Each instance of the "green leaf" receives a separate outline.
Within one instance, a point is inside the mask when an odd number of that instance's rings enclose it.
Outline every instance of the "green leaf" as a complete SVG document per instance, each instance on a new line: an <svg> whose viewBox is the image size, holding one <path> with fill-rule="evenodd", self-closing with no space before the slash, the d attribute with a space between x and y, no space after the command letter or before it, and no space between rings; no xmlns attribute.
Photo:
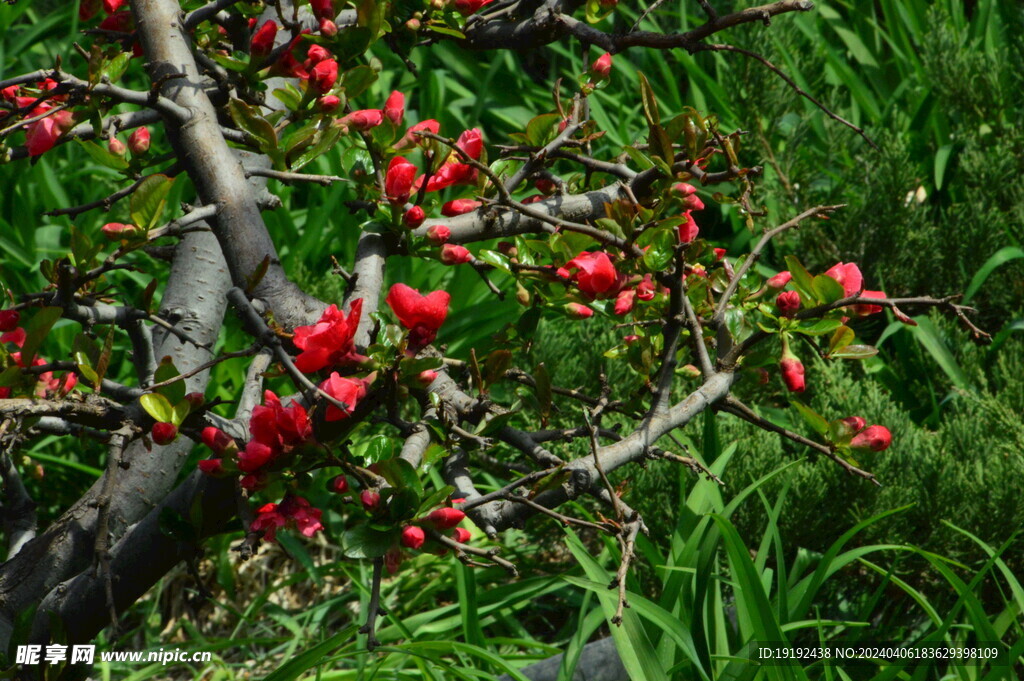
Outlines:
<svg viewBox="0 0 1024 681"><path fill-rule="evenodd" d="M638 246L642 248L648 247L643 257L645 266L653 272L658 272L664 269L671 263L678 237L674 229L668 226L658 226L650 229L642 233L637 241Z"/></svg>
<svg viewBox="0 0 1024 681"><path fill-rule="evenodd" d="M120 52L105 63L101 71L101 75L106 77L110 83L114 83L118 82L126 71L132 57L132 52Z"/></svg>
<svg viewBox="0 0 1024 681"><path fill-rule="evenodd" d="M144 179L131 197L129 210L133 223L146 233L161 223L163 213L167 203L167 197L173 185L173 180L162 174L153 174Z"/></svg>
<svg viewBox="0 0 1024 681"><path fill-rule="evenodd" d="M113 154L107 149L91 141L86 141L76 138L76 143L80 145L93 160L103 166L109 168L116 170L123 170L129 168L129 163L124 157Z"/></svg>
<svg viewBox="0 0 1024 681"><path fill-rule="evenodd" d="M258 110L237 99L230 99L228 106L229 114L237 126L252 137L257 143L261 151L270 157L275 167L283 166L283 159L279 147L277 134L272 124L260 114Z"/></svg>
<svg viewBox="0 0 1024 681"><path fill-rule="evenodd" d="M845 293L841 284L830 276L823 274L813 278L812 283L812 287L818 301L824 304L829 304L845 297Z"/></svg>
<svg viewBox="0 0 1024 681"><path fill-rule="evenodd" d="M360 65L347 70L342 77L342 85L344 88L346 96L350 99L357 97L367 90L378 78L377 72L369 66L365 65Z"/></svg>
<svg viewBox="0 0 1024 681"><path fill-rule="evenodd" d="M172 422L173 416L173 408L169 401L162 395L158 393L146 393L140 397L140 403L144 410L155 420L159 422Z"/></svg>
<svg viewBox="0 0 1024 681"><path fill-rule="evenodd" d="M449 27L443 24L436 22L433 22L426 24L425 28L436 33L456 38L461 40L465 38L465 34L458 30Z"/></svg>
<svg viewBox="0 0 1024 681"><path fill-rule="evenodd" d="M613 11L614 6L606 6L601 4L600 0L587 0L585 10L585 17L587 22L592 24L599 23Z"/></svg>
<svg viewBox="0 0 1024 681"><path fill-rule="evenodd" d="M395 455L395 442L393 438L383 435L376 435L369 440L361 455L366 466L392 459Z"/></svg>
<svg viewBox="0 0 1024 681"><path fill-rule="evenodd" d="M803 419L813 430L822 435L826 434L829 429L828 422L821 416L809 407L794 399L790 400L791 405L797 409Z"/></svg>
<svg viewBox="0 0 1024 681"><path fill-rule="evenodd" d="M485 385L491 385L503 379L506 371L511 367L512 361L512 353L508 350L496 350L487 357L485 362L484 373L484 381Z"/></svg>
<svg viewBox="0 0 1024 681"><path fill-rule="evenodd" d="M176 404L184 399L186 391L185 380L177 380L170 384L156 389L156 392L164 396L170 404ZM167 356L159 363L154 373L153 383L158 384L178 377L180 373L169 356Z"/></svg>
<svg viewBox="0 0 1024 681"><path fill-rule="evenodd" d="M934 165L934 179L937 190L941 190L943 183L946 170L948 166L949 160L954 149L954 145L948 144L939 148L935 154Z"/></svg>
<svg viewBox="0 0 1024 681"><path fill-rule="evenodd" d="M96 361L95 366L96 373L101 382L104 378L112 356L115 327L110 325L102 348Z"/></svg>
<svg viewBox="0 0 1024 681"><path fill-rule="evenodd" d="M379 462L376 467L376 472L387 480L390 485L395 488L407 488L413 490L419 498L423 496L423 486L416 471L408 461L400 458L392 458L387 460Z"/></svg>
<svg viewBox="0 0 1024 681"><path fill-rule="evenodd" d="M35 358L43 341L49 334L52 327L61 316L63 309L56 307L43 307L23 326L26 332L26 339L21 349L23 361L27 366Z"/></svg>
<svg viewBox="0 0 1024 681"><path fill-rule="evenodd" d="M649 126L654 127L660 125L660 115L655 95L646 77L643 73L638 71L637 74L639 80L642 103L644 114Z"/></svg>
<svg viewBox="0 0 1024 681"><path fill-rule="evenodd" d="M330 150L337 142L340 138L342 133L340 129L330 125L327 129L318 132L314 138L315 142L293 161L290 162L290 167L292 171L297 171L324 153Z"/></svg>
<svg viewBox="0 0 1024 681"><path fill-rule="evenodd" d="M504 272L511 274L511 270L508 263L508 258L499 252L484 249L478 252L475 256L480 260Z"/></svg>
<svg viewBox="0 0 1024 681"><path fill-rule="evenodd" d="M847 346L855 340L855 332L844 324L836 329L830 341L829 350L830 353Z"/></svg>
<svg viewBox="0 0 1024 681"><path fill-rule="evenodd" d="M381 557L393 546L397 544L399 533L398 529L383 531L374 529L365 523L346 531L342 537L342 545L344 549L344 555L349 558L358 559L369 559Z"/></svg>
<svg viewBox="0 0 1024 681"><path fill-rule="evenodd" d="M850 344L839 350L830 354L831 358L854 359L863 359L875 356L878 352L877 348L868 345Z"/></svg>
<svg viewBox="0 0 1024 681"><path fill-rule="evenodd" d="M1024 258L1024 250L1015 246L1007 246L999 250L990 257L979 269L972 278L970 283L964 295L963 302L966 304L978 291L995 269L1007 262L1020 258Z"/></svg>
<svg viewBox="0 0 1024 681"><path fill-rule="evenodd" d="M542 362L535 366L533 375L536 383L535 389L540 407L541 415L541 422L543 426L547 425L551 410L552 402L552 392L550 375L545 364Z"/></svg>
<svg viewBox="0 0 1024 681"><path fill-rule="evenodd" d="M531 119L526 127L526 136L528 144L535 146L542 146L555 137L554 132L558 123L560 122L560 116L556 113L548 113L539 115Z"/></svg>
<svg viewBox="0 0 1024 681"><path fill-rule="evenodd" d="M416 517L420 517L440 506L457 490L454 486L447 485L432 493L422 500L419 508L416 513Z"/></svg>
<svg viewBox="0 0 1024 681"><path fill-rule="evenodd" d="M834 319L820 319L818 320L802 320L795 326L795 331L802 334L812 336L821 336L832 332L842 326L842 322Z"/></svg>
<svg viewBox="0 0 1024 681"><path fill-rule="evenodd" d="M785 258L788 269L792 276L792 281L801 296L808 300L816 300L817 298L813 288L813 279L809 272L805 269L797 257L788 254Z"/></svg>

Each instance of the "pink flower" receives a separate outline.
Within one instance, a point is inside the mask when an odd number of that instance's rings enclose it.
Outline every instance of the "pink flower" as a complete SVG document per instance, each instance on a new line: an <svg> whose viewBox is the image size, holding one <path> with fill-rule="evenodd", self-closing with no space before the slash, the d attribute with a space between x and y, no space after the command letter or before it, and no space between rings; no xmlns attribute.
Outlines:
<svg viewBox="0 0 1024 681"><path fill-rule="evenodd" d="M855 436L850 442L850 446L852 450L879 452L885 450L891 445L892 439L892 435L888 428L880 425L873 425L868 427Z"/></svg>
<svg viewBox="0 0 1024 681"><path fill-rule="evenodd" d="M327 59L316 64L311 70L309 81L310 85L317 94L323 95L328 93L332 89L336 82L338 77L338 65L336 61L332 59ZM359 112L355 112L352 116Z"/></svg>
<svg viewBox="0 0 1024 681"><path fill-rule="evenodd" d="M294 332L293 343L302 351L296 359L296 366L304 373L311 373L327 367L356 363L365 359L355 351L353 339L359 324L362 306L362 298L352 302L348 317L333 304L327 308L317 323L313 325L297 327Z"/></svg>
<svg viewBox="0 0 1024 681"><path fill-rule="evenodd" d="M385 301L395 314L402 326L409 330L409 350L416 351L433 342L448 313L450 295L445 291L434 291L426 295L402 283L397 283L391 287Z"/></svg>
<svg viewBox="0 0 1024 681"><path fill-rule="evenodd" d="M139 155L144 153L149 150L151 143L151 138L149 130L146 126L138 127L129 137L128 142L128 148L133 155Z"/></svg>
<svg viewBox="0 0 1024 681"><path fill-rule="evenodd" d="M591 70L597 78L603 80L609 78L612 67L612 55L609 53L605 53L591 64Z"/></svg>
<svg viewBox="0 0 1024 681"><path fill-rule="evenodd" d="M800 310L801 300L799 293L795 291L788 291L780 293L776 299L775 303L781 317L791 318Z"/></svg>
<svg viewBox="0 0 1024 681"><path fill-rule="evenodd" d="M449 217L453 217L474 211L482 205L482 202L466 199L458 199L447 202L443 205L441 211L442 215Z"/></svg>
<svg viewBox="0 0 1024 681"><path fill-rule="evenodd" d="M854 315L861 316L866 316L882 312L883 306L863 303L852 306L852 311ZM888 296L882 291L873 291L865 290L860 293L860 297L865 298L884 299Z"/></svg>
<svg viewBox="0 0 1024 681"><path fill-rule="evenodd" d="M404 94L396 90L392 92L385 102L383 113L384 117L388 119L396 127L400 125L404 116L404 110L405 98Z"/></svg>
<svg viewBox="0 0 1024 681"><path fill-rule="evenodd" d="M848 297L859 293L863 287L863 277L857 265L853 263L844 264L841 261L825 272L826 275L831 277L837 281L842 287L844 291L844 296Z"/></svg>
<svg viewBox="0 0 1024 681"><path fill-rule="evenodd" d="M585 319L593 316L594 312L590 307L577 303L569 303L565 305L565 309L569 316L576 319Z"/></svg>
<svg viewBox="0 0 1024 681"><path fill-rule="evenodd" d="M332 372L328 378L319 385L320 389L343 404L347 406L347 411L343 411L332 403L328 403L325 415L325 420L330 422L348 418L357 405L367 394L366 382L362 379L357 379L342 377L336 372Z"/></svg>
<svg viewBox="0 0 1024 681"><path fill-rule="evenodd" d="M787 388L790 392L803 393L806 388L804 367L798 358L785 358L780 361L780 368L783 380Z"/></svg>
<svg viewBox="0 0 1024 681"><path fill-rule="evenodd" d="M590 297L609 292L615 285L618 279L618 274L608 255L602 251L592 252L583 251L557 271L558 275L565 278L574 279L579 289Z"/></svg>
<svg viewBox="0 0 1024 681"><path fill-rule="evenodd" d="M445 244L451 237L451 229L444 225L432 225L427 231L427 237L433 244L438 245Z"/></svg>
<svg viewBox="0 0 1024 681"><path fill-rule="evenodd" d="M274 21L265 21L254 34L252 38L250 52L254 62L269 56L273 49L278 27Z"/></svg>
<svg viewBox="0 0 1024 681"><path fill-rule="evenodd" d="M176 439L178 432L177 426L171 423L162 422L158 422L153 424L151 431L151 436L154 443L158 445L168 445Z"/></svg>
<svg viewBox="0 0 1024 681"><path fill-rule="evenodd" d="M385 178L385 189L388 200L393 204L404 204L409 200L410 194L417 171L416 166L401 156L395 156L391 161L388 167Z"/></svg>
<svg viewBox="0 0 1024 681"><path fill-rule="evenodd" d="M475 128L462 132L455 145L464 152L471 158L475 160L479 160L482 153L483 147L482 135L481 130L477 128Z"/></svg>
<svg viewBox="0 0 1024 681"><path fill-rule="evenodd" d="M414 206L406 212L402 220L407 228L414 229L420 226L425 221L426 217L424 209L420 206Z"/></svg>
<svg viewBox="0 0 1024 681"><path fill-rule="evenodd" d="M426 536L424 530L417 526L409 525L404 527L401 533L401 543L403 547L414 549L418 549L424 544Z"/></svg>
<svg viewBox="0 0 1024 681"><path fill-rule="evenodd" d="M254 407L249 424L249 430L255 440L276 450L302 444L312 439L312 426L305 409L301 404L293 400L289 407L284 407L277 396L267 389L264 393L264 404Z"/></svg>
<svg viewBox="0 0 1024 681"><path fill-rule="evenodd" d="M472 254L463 246L447 243L441 246L440 257L441 262L446 265L456 265L466 263L472 261Z"/></svg>
<svg viewBox="0 0 1024 681"><path fill-rule="evenodd" d="M792 277L791 273L788 271L782 271L767 280L766 285L769 289L776 290L780 290L786 286L791 281Z"/></svg>

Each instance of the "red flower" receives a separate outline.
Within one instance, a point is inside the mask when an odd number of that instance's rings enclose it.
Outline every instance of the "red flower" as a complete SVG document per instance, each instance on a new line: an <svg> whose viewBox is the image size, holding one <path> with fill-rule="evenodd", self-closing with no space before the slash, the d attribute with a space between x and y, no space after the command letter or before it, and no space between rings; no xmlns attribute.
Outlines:
<svg viewBox="0 0 1024 681"><path fill-rule="evenodd" d="M417 170L416 166L401 156L395 156L391 161L388 167L385 178L385 189L388 200L394 204L403 204L408 201Z"/></svg>
<svg viewBox="0 0 1024 681"><path fill-rule="evenodd" d="M427 182L427 191L437 191L454 185L475 183L477 176L477 171L471 165L455 162L448 162L431 175ZM421 185L422 179L417 182L417 188Z"/></svg>
<svg viewBox="0 0 1024 681"><path fill-rule="evenodd" d="M104 11L108 14L112 14L116 12L124 5L127 0L103 0L103 5Z"/></svg>
<svg viewBox="0 0 1024 681"><path fill-rule="evenodd" d="M108 16L99 24L98 28L102 30L124 33L128 33L134 28L134 20L133 16L129 10L121 10Z"/></svg>
<svg viewBox="0 0 1024 681"><path fill-rule="evenodd" d="M359 324L363 299L356 299L351 305L348 317L333 304L327 308L317 323L313 325L297 327L294 332L293 343L302 351L296 359L296 367L305 374L318 371L324 368L359 362L365 359L354 350L353 339Z"/></svg>
<svg viewBox="0 0 1024 681"><path fill-rule="evenodd" d="M405 98L404 94L398 91L393 91L386 100L383 111L383 115L396 127L400 125L404 116L404 110Z"/></svg>
<svg viewBox="0 0 1024 681"><path fill-rule="evenodd" d="M864 303L852 306L852 313L858 316L867 316L873 314L879 313L883 310L882 306ZM882 291L871 291L865 290L860 293L860 297L865 298L885 299L888 296Z"/></svg>
<svg viewBox="0 0 1024 681"><path fill-rule="evenodd" d="M269 446L252 438L246 445L245 449L238 454L238 469L245 473L252 473L260 469L274 459L274 450Z"/></svg>
<svg viewBox="0 0 1024 681"><path fill-rule="evenodd" d="M798 358L785 358L780 361L780 367L783 380L787 388L790 392L803 393L806 388L804 367Z"/></svg>
<svg viewBox="0 0 1024 681"><path fill-rule="evenodd" d="M207 459L205 460L200 460L197 465L201 472L212 477L220 477L224 472L223 463L221 459Z"/></svg>
<svg viewBox="0 0 1024 681"><path fill-rule="evenodd" d="M559 276L575 280L577 285L581 291L592 297L608 292L617 282L618 274L608 255L600 251L594 253L583 251L556 272Z"/></svg>
<svg viewBox="0 0 1024 681"><path fill-rule="evenodd" d="M332 89L336 82L338 77L338 63L333 59L328 59L318 63L311 69L309 81L310 85L317 94L323 95L328 93Z"/></svg>
<svg viewBox="0 0 1024 681"><path fill-rule="evenodd" d="M596 77L603 80L609 78L612 67L612 55L609 53L605 53L591 64L591 70Z"/></svg>
<svg viewBox="0 0 1024 681"><path fill-rule="evenodd" d="M137 155L142 154L149 150L151 142L151 138L150 133L147 127L143 126L138 128L129 136L128 143L128 148L133 155Z"/></svg>
<svg viewBox="0 0 1024 681"><path fill-rule="evenodd" d="M891 446L892 438L891 432L886 427L879 425L873 425L868 427L854 437L849 444L853 450L880 452Z"/></svg>
<svg viewBox="0 0 1024 681"><path fill-rule="evenodd" d="M424 544L426 536L422 528L413 525L409 525L403 528L401 535L401 542L402 546L412 549L418 549Z"/></svg>
<svg viewBox="0 0 1024 681"><path fill-rule="evenodd" d="M255 440L276 450L286 446L295 446L310 440L312 436L312 426L304 407L294 400L289 407L283 407L278 397L271 390L265 390L264 395L264 405L254 407L249 424L249 430Z"/></svg>
<svg viewBox="0 0 1024 681"><path fill-rule="evenodd" d="M826 275L831 277L837 281L843 288L845 297L854 295L861 291L863 284L863 277L857 265L853 263L844 264L841 261L825 272Z"/></svg>
<svg viewBox="0 0 1024 681"><path fill-rule="evenodd" d="M286 526L287 520L284 514L278 511L278 504L270 503L261 507L257 512L257 516L250 526L250 531L255 532L263 532L265 541L274 541L277 529Z"/></svg>
<svg viewBox="0 0 1024 681"><path fill-rule="evenodd" d="M727 250L723 248L713 248L713 251L717 260L720 261L726 256Z"/></svg>
<svg viewBox="0 0 1024 681"><path fill-rule="evenodd" d="M775 303L780 315L783 317L791 318L800 310L801 300L799 293L795 291L786 291L777 296Z"/></svg>
<svg viewBox="0 0 1024 681"><path fill-rule="evenodd" d="M158 445L168 445L176 439L178 432L177 426L171 423L161 422L157 422L152 426L151 435L154 443Z"/></svg>
<svg viewBox="0 0 1024 681"><path fill-rule="evenodd" d="M469 16L475 13L482 7L493 1L494 0L455 0L454 6L457 11L464 16Z"/></svg>
<svg viewBox="0 0 1024 681"><path fill-rule="evenodd" d="M453 217L471 212L482 206L482 202L466 199L457 199L448 202L443 205L441 211L442 215L449 217Z"/></svg>
<svg viewBox="0 0 1024 681"><path fill-rule="evenodd" d="M100 0L82 0L79 5L79 20L83 22L88 22L95 16L99 9L100 5Z"/></svg>
<svg viewBox="0 0 1024 681"><path fill-rule="evenodd" d="M323 511L312 507L308 501L302 497L289 495L282 501L277 510L288 519L303 536L312 537L317 531L324 530L320 520Z"/></svg>
<svg viewBox="0 0 1024 681"><path fill-rule="evenodd" d="M439 329L447 317L450 295L445 291L434 291L426 295L402 283L397 283L390 288L386 301L402 325L409 330L409 350L416 351L433 342Z"/></svg>
<svg viewBox="0 0 1024 681"><path fill-rule="evenodd" d="M444 507L433 511L426 516L425 522L437 530L442 531L450 529L458 525L465 517L465 513L458 509L448 507Z"/></svg>
<svg viewBox="0 0 1024 681"><path fill-rule="evenodd" d="M0 335L0 344L5 343L12 343L19 348L23 347L27 336L24 328L19 327Z"/></svg>
<svg viewBox="0 0 1024 681"><path fill-rule="evenodd" d="M641 282L636 287L637 298L642 301L651 301L655 296L656 292L651 274L646 274Z"/></svg>
<svg viewBox="0 0 1024 681"><path fill-rule="evenodd" d="M678 230L680 243L687 244L695 240L699 234L699 227L692 217L691 213L688 209L683 215L684 222L680 224Z"/></svg>
<svg viewBox="0 0 1024 681"><path fill-rule="evenodd" d="M367 394L366 383L363 379L354 379L340 376L337 372L332 372L329 377L319 385L320 389L343 404L347 406L347 411L343 411L332 403L328 403L325 415L325 421L335 421L348 418L359 402Z"/></svg>
<svg viewBox="0 0 1024 681"><path fill-rule="evenodd" d="M70 128L73 122L71 113L65 109L29 125L26 129L26 147L30 156L38 156L53 148L60 137L66 130ZM50 107L39 106L31 114L35 115L48 111Z"/></svg>
<svg viewBox="0 0 1024 681"><path fill-rule="evenodd" d="M0 332L7 332L12 330L17 327L20 320L20 313L16 310L0 310Z"/></svg>
<svg viewBox="0 0 1024 681"><path fill-rule="evenodd" d="M414 229L420 226L425 221L426 217L424 209L420 206L414 206L407 211L403 218L404 224L410 229Z"/></svg>
<svg viewBox="0 0 1024 681"><path fill-rule="evenodd" d="M433 244L438 245L445 244L451 237L451 229L444 225L432 225L427 231L427 237Z"/></svg>
<svg viewBox="0 0 1024 681"><path fill-rule="evenodd" d="M441 262L446 265L456 265L466 263L472 261L472 254L463 246L447 243L441 246L440 257Z"/></svg>
<svg viewBox="0 0 1024 681"><path fill-rule="evenodd" d="M792 277L791 273L788 271L782 271L767 280L766 285L769 289L776 290L780 290L786 286L791 281Z"/></svg>
<svg viewBox="0 0 1024 681"><path fill-rule="evenodd" d="M569 303L565 305L565 309L569 316L576 319L585 319L593 316L594 312L590 307L577 303Z"/></svg>
<svg viewBox="0 0 1024 681"><path fill-rule="evenodd" d="M259 59L266 58L272 52L278 28L274 21L265 21L253 35L251 41L250 53L254 63Z"/></svg>
<svg viewBox="0 0 1024 681"><path fill-rule="evenodd" d="M332 58L331 52L322 46L314 44L308 48L307 52L308 66L311 67L322 61Z"/></svg>

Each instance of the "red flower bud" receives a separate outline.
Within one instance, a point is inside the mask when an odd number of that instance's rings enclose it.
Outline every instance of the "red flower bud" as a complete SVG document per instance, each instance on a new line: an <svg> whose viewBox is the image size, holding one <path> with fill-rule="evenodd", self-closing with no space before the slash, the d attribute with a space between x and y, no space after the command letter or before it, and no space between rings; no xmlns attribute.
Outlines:
<svg viewBox="0 0 1024 681"><path fill-rule="evenodd" d="M326 18L320 20L319 25L321 35L328 37L333 37L337 35L338 29L334 21Z"/></svg>
<svg viewBox="0 0 1024 681"><path fill-rule="evenodd" d="M426 521L436 529L442 531L453 528L459 524L465 517L465 513L458 509L447 507L443 507L431 512L426 517Z"/></svg>
<svg viewBox="0 0 1024 681"><path fill-rule="evenodd" d="M857 416L850 416L852 417L847 417L840 420L842 424L848 428L851 434L856 434L863 430L866 426L866 421L864 418Z"/></svg>
<svg viewBox="0 0 1024 681"><path fill-rule="evenodd" d="M549 195L555 192L557 185L553 180L546 178L540 178L535 181L534 185L537 190Z"/></svg>
<svg viewBox="0 0 1024 681"><path fill-rule="evenodd" d="M792 278L790 271L783 271L772 277L766 282L766 286L770 289L775 290L780 290L786 286Z"/></svg>
<svg viewBox="0 0 1024 681"><path fill-rule="evenodd" d="M331 19L335 17L332 0L310 0L310 5L315 17L319 20L324 18Z"/></svg>
<svg viewBox="0 0 1024 681"><path fill-rule="evenodd" d="M409 198L417 171L416 166L401 156L395 156L391 161L388 167L385 178L385 192L388 199L392 204L405 204Z"/></svg>
<svg viewBox="0 0 1024 681"><path fill-rule="evenodd" d="M639 335L632 334L624 337L623 339L627 346L631 346L640 339Z"/></svg>
<svg viewBox="0 0 1024 681"><path fill-rule="evenodd" d="M453 538L456 542L465 544L469 542L471 537L470 531L467 529L459 527L454 529Z"/></svg>
<svg viewBox="0 0 1024 681"><path fill-rule="evenodd" d="M684 222L678 226L678 230L680 243L685 244L690 243L696 239L699 233L699 227L692 217L691 213L688 209L683 215Z"/></svg>
<svg viewBox="0 0 1024 681"><path fill-rule="evenodd" d="M135 226L130 224L114 223L108 223L101 228L101 231L108 240L114 241L118 241L132 235L136 230Z"/></svg>
<svg viewBox="0 0 1024 681"><path fill-rule="evenodd" d="M192 409L196 409L202 407L205 402L205 397L203 393L199 392L193 392L185 395L184 398L189 404Z"/></svg>
<svg viewBox="0 0 1024 681"><path fill-rule="evenodd" d="M790 392L803 393L806 387L804 372L804 367L798 358L785 358L780 361L780 367L783 380L787 388Z"/></svg>
<svg viewBox="0 0 1024 681"><path fill-rule="evenodd" d="M17 327L20 320L20 313L16 310L0 310L0 332L7 332L11 331Z"/></svg>
<svg viewBox="0 0 1024 681"><path fill-rule="evenodd" d="M800 310L801 300L799 293L795 291L785 291L777 296L775 303L780 315L783 317L791 318Z"/></svg>
<svg viewBox="0 0 1024 681"><path fill-rule="evenodd" d="M220 477L220 475L224 473L223 463L221 459L207 459L198 461L198 467L201 472L212 477Z"/></svg>
<svg viewBox="0 0 1024 681"><path fill-rule="evenodd" d="M379 493L373 490L364 490L360 495L360 501L365 510L371 513L375 512L380 505L381 497Z"/></svg>
<svg viewBox="0 0 1024 681"><path fill-rule="evenodd" d="M404 108L405 98L404 94L398 91L393 91L386 101L383 110L383 115L396 127L400 125L404 116Z"/></svg>
<svg viewBox="0 0 1024 681"><path fill-rule="evenodd" d="M151 139L150 133L147 127L143 126L138 128L129 136L128 143L128 148L133 155L139 155L144 153L150 149Z"/></svg>
<svg viewBox="0 0 1024 681"><path fill-rule="evenodd" d="M151 433L152 440L158 445L168 445L176 439L178 432L177 426L171 423L161 422L157 422L152 426Z"/></svg>
<svg viewBox="0 0 1024 681"><path fill-rule="evenodd" d="M438 374L436 371L430 370L425 370L417 376L417 380L425 387L428 387L437 378Z"/></svg>
<svg viewBox="0 0 1024 681"><path fill-rule="evenodd" d="M853 450L865 452L869 451L878 452L885 450L891 445L892 439L891 432L886 427L879 425L873 425L868 427L858 434L851 440L850 445Z"/></svg>
<svg viewBox="0 0 1024 681"><path fill-rule="evenodd" d="M341 103L340 97L333 95L322 96L318 101L320 110L325 113L332 113L340 107Z"/></svg>
<svg viewBox="0 0 1024 681"><path fill-rule="evenodd" d="M469 16L477 12L480 8L493 1L494 0L455 0L454 7L458 12L464 16Z"/></svg>
<svg viewBox="0 0 1024 681"><path fill-rule="evenodd" d="M401 533L401 543L403 547L414 549L419 549L424 544L426 536L424 530L417 526L409 525L404 527Z"/></svg>
<svg viewBox="0 0 1024 681"><path fill-rule="evenodd" d="M116 137L111 137L108 142L108 150L113 154L117 156L122 156L126 153L127 149L126 145Z"/></svg>
<svg viewBox="0 0 1024 681"><path fill-rule="evenodd" d="M625 315L633 309L635 303L636 291L631 289L620 291L617 297L614 308L614 315Z"/></svg>
<svg viewBox="0 0 1024 681"><path fill-rule="evenodd" d="M427 237L433 244L438 245L446 243L449 239L451 235L451 229L444 225L432 225L427 231Z"/></svg>
<svg viewBox="0 0 1024 681"><path fill-rule="evenodd" d="M696 365L688 364L681 367L676 372L687 378L695 378L700 377L701 373L700 369L695 366Z"/></svg>
<svg viewBox="0 0 1024 681"><path fill-rule="evenodd" d="M334 493L341 494L347 492L349 488L349 485L347 479L344 475L337 475L331 482L329 486L330 491Z"/></svg>
<svg viewBox="0 0 1024 681"><path fill-rule="evenodd" d="M367 131L381 124L383 120L383 114L381 110L371 109L354 111L341 120L344 124L358 131Z"/></svg>
<svg viewBox="0 0 1024 681"><path fill-rule="evenodd" d="M577 319L585 319L593 316L594 312L590 307L577 303L567 303L564 308L570 317Z"/></svg>
<svg viewBox="0 0 1024 681"><path fill-rule="evenodd" d="M307 57L310 67L322 61L332 58L331 52L322 46L314 44L315 45L310 46L307 52Z"/></svg>
<svg viewBox="0 0 1024 681"><path fill-rule="evenodd" d="M472 261L472 254L463 246L445 243L441 248L440 257L441 262L446 265L454 265L466 263Z"/></svg>
<svg viewBox="0 0 1024 681"><path fill-rule="evenodd" d="M605 53L591 64L591 70L595 77L602 80L609 78L612 67L612 55L609 53Z"/></svg>
<svg viewBox="0 0 1024 681"><path fill-rule="evenodd" d="M407 228L414 229L420 226L425 221L426 217L425 212L421 206L414 206L406 212L402 220Z"/></svg>
<svg viewBox="0 0 1024 681"><path fill-rule="evenodd" d="M253 35L251 42L250 54L254 61L260 60L268 56L272 52L278 28L274 21L265 21Z"/></svg>
<svg viewBox="0 0 1024 681"><path fill-rule="evenodd" d="M443 205L441 211L442 215L449 217L453 217L474 211L482 205L482 202L466 199L458 199L447 202Z"/></svg>
<svg viewBox="0 0 1024 681"><path fill-rule="evenodd" d="M227 447L235 441L225 432L215 427L210 426L203 429L201 436L203 443L218 454L222 454Z"/></svg>
<svg viewBox="0 0 1024 681"><path fill-rule="evenodd" d="M323 95L328 93L332 89L336 82L338 77L338 63L333 59L328 59L318 63L311 69L309 81L310 85L317 94Z"/></svg>
<svg viewBox="0 0 1024 681"><path fill-rule="evenodd" d="M714 248L713 251L716 257L716 260L720 261L727 255L727 250L723 248Z"/></svg>

